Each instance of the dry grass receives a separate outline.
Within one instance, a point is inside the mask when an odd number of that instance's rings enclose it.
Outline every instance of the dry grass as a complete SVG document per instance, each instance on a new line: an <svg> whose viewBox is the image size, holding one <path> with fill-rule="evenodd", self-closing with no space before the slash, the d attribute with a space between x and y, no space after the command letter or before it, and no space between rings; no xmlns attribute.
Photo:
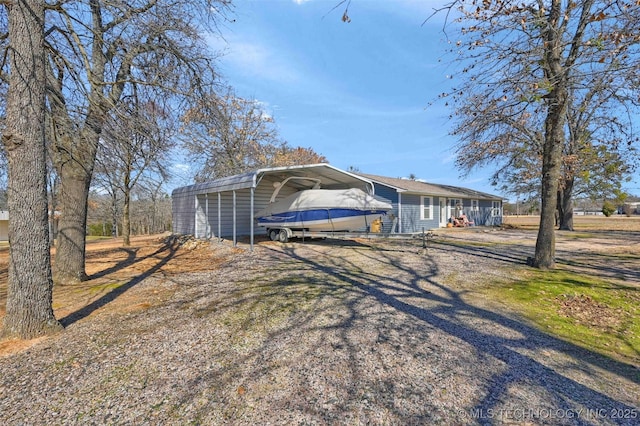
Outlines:
<svg viewBox="0 0 640 426"><path fill-rule="evenodd" d="M578 231L619 231L640 232L640 216L631 216L615 215L610 217L600 216L574 216L574 228ZM518 229L538 229L540 218L539 216L524 216L505 216L503 222L506 226Z"/></svg>

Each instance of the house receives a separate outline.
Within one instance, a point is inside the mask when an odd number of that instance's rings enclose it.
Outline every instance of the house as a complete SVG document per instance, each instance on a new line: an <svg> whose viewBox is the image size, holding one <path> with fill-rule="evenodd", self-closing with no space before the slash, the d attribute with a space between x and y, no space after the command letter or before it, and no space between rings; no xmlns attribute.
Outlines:
<svg viewBox="0 0 640 426"><path fill-rule="evenodd" d="M383 224L383 231L409 233L445 226L451 215L464 211L476 225L499 225L502 219L502 198L462 188L348 172L324 163L309 165L260 169L251 172L178 188L172 192L173 231L178 234L189 234L199 238L233 238L234 245L238 236L249 236L251 246L254 241L254 236L266 234L266 230L255 225L254 213L267 205L276 185L290 177L320 179L322 188L329 189L359 188L368 193L377 195L391 202L394 208ZM284 197L309 187L309 183L297 179L291 181L281 189L279 195Z"/></svg>
<svg viewBox="0 0 640 426"><path fill-rule="evenodd" d="M476 226L498 226L502 224L502 197L481 192L466 188L428 183L422 181L365 174L360 174L374 183L375 194L391 201L394 207L393 211L384 221L383 228L385 232L412 233L447 226L453 218L465 213L469 220Z"/></svg>

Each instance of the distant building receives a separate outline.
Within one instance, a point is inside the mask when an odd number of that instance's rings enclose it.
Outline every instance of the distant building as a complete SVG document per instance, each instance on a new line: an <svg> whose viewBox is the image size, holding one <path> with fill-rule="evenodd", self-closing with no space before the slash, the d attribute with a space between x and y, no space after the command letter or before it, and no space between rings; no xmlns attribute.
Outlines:
<svg viewBox="0 0 640 426"><path fill-rule="evenodd" d="M0 241L8 241L8 237L9 217L9 212L0 210Z"/></svg>

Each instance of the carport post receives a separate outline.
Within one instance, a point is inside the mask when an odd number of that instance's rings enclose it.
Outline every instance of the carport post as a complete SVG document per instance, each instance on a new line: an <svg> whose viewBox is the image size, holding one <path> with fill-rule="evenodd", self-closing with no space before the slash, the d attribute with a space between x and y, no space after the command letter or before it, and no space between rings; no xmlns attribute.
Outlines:
<svg viewBox="0 0 640 426"><path fill-rule="evenodd" d="M237 244L236 227L236 192L237 191L233 190L233 245L235 248Z"/></svg>
<svg viewBox="0 0 640 426"><path fill-rule="evenodd" d="M402 193L398 191L398 233L402 233Z"/></svg>
<svg viewBox="0 0 640 426"><path fill-rule="evenodd" d="M206 239L210 238L210 234L209 215L209 210L208 193L205 193L205 224L206 222L205 231L205 237Z"/></svg>
<svg viewBox="0 0 640 426"><path fill-rule="evenodd" d="M250 251L253 251L254 239L254 198L255 188L253 187L251 188L250 203Z"/></svg>
<svg viewBox="0 0 640 426"><path fill-rule="evenodd" d="M194 197L195 198L194 217L194 238L198 239L198 197L196 193Z"/></svg>
<svg viewBox="0 0 640 426"><path fill-rule="evenodd" d="M218 243L222 242L221 241L221 235L220 237L221 231L221 193L217 191L217 198L218 204L217 208L218 220L218 233L217 231Z"/></svg>

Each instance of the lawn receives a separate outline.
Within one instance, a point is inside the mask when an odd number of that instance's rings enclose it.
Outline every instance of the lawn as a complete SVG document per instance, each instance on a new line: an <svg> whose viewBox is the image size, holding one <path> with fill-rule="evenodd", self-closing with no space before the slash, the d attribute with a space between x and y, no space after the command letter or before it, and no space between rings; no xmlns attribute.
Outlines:
<svg viewBox="0 0 640 426"><path fill-rule="evenodd" d="M541 271L531 269L516 274L511 282L487 287L487 295L501 301L511 309L515 309L535 324L540 330L582 347L619 360L637 362L640 358L640 288L637 283L626 285L616 281L580 274L566 270Z"/></svg>

